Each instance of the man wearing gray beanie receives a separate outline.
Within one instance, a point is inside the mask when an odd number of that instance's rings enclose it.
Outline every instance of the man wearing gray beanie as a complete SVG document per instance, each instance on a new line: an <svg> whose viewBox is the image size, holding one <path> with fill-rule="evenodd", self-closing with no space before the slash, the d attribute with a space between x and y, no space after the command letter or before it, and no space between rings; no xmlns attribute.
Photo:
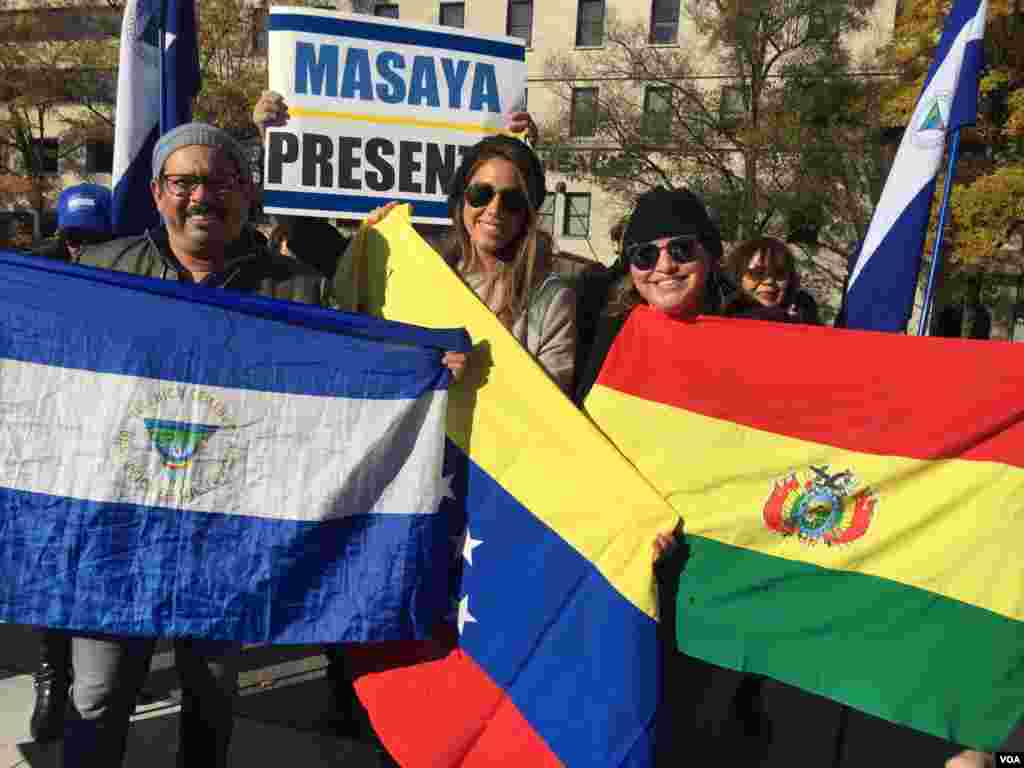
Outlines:
<svg viewBox="0 0 1024 768"><path fill-rule="evenodd" d="M141 235L84 248L75 262L84 265L320 305L328 295L324 279L314 268L271 252L254 237L246 221L253 190L248 161L239 145L228 133L207 124L189 123L167 133L155 144L151 190L164 225ZM72 715L65 723L64 766L117 768L123 761L130 717L148 669L155 642L152 638L93 636L72 637ZM226 766L233 721L233 700L237 686L237 645L186 639L174 641L175 659L182 687L178 765L218 768ZM145 322L145 318L130 318L128 322Z"/></svg>

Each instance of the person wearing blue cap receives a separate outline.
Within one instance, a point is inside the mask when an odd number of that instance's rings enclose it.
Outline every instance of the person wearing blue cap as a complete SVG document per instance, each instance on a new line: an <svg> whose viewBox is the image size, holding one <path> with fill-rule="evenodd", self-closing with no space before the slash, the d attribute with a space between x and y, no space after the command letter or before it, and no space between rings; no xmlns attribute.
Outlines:
<svg viewBox="0 0 1024 768"><path fill-rule="evenodd" d="M89 183L82 183L64 189L58 198L57 213L57 232L55 237L45 242L32 252L37 255L68 261L77 260L84 246L108 242L112 237L111 209L112 201L111 191L105 187Z"/></svg>
<svg viewBox="0 0 1024 768"><path fill-rule="evenodd" d="M36 255L67 261L78 260L83 246L107 242L112 237L111 214L111 191L97 184L81 183L64 189L58 199L56 236L44 242L32 252ZM64 632L53 630L42 630L39 635L41 652L34 674L35 701L29 724L30 735L36 742L45 743L59 738L63 730L70 680L70 636Z"/></svg>

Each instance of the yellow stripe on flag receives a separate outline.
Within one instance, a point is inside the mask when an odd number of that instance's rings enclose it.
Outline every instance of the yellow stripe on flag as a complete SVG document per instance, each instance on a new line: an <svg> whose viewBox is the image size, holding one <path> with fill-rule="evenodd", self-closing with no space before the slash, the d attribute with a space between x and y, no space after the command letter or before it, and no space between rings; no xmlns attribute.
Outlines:
<svg viewBox="0 0 1024 768"><path fill-rule="evenodd" d="M1024 470L994 462L951 460L930 461L862 453L754 429L596 386L587 397L586 410L684 519L687 532L730 545L826 568L877 576L936 593L1017 620L1024 620L1024 584L1005 576L1016 553L1013 543L1024 539ZM809 478L812 464L833 474L849 470L856 476L858 488L870 487L878 500L865 534L847 544L829 545L779 533L766 525L763 511L776 482L795 472L798 477Z"/></svg>

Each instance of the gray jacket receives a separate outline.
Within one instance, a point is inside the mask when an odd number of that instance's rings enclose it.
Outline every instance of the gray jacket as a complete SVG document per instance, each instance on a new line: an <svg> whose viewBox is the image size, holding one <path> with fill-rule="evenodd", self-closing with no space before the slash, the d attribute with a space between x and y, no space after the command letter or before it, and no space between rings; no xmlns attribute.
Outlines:
<svg viewBox="0 0 1024 768"><path fill-rule="evenodd" d="M326 279L312 267L283 256L272 254L252 231L246 230L239 239L229 247L225 268L222 272L210 275L199 284L315 305L328 305ZM123 238L83 249L78 264L162 279L190 281L189 273L174 256L169 247L165 229L153 229L143 235Z"/></svg>

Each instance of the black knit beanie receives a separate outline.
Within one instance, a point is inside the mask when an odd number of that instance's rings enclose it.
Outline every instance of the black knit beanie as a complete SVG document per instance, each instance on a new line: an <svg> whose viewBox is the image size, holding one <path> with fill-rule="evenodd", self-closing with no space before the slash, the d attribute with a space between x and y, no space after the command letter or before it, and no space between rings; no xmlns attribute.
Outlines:
<svg viewBox="0 0 1024 768"><path fill-rule="evenodd" d="M648 242L668 237L692 236L699 241L716 264L721 258L723 253L720 235L717 228L710 219L703 203L695 194L685 189L669 190L662 187L657 187L645 193L638 198L623 235L623 254L631 244Z"/></svg>
<svg viewBox="0 0 1024 768"><path fill-rule="evenodd" d="M461 163L452 178L448 190L449 194L448 201L449 215L453 217L457 206L461 204L471 171L479 161L496 157L510 160L518 168L526 183L529 200L534 210L539 210L546 194L544 168L537 156L530 147L523 142L510 136L494 135L483 139L468 150L464 155Z"/></svg>

